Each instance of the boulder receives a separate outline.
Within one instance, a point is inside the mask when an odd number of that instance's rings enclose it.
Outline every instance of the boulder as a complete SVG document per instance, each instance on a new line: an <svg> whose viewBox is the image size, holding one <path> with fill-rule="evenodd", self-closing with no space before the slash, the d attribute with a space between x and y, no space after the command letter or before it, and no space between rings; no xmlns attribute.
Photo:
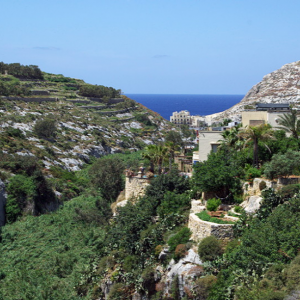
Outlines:
<svg viewBox="0 0 300 300"><path fill-rule="evenodd" d="M252 214L256 212L260 207L260 204L262 200L262 197L256 196L250 196L248 199L241 203L241 207L243 207L246 213Z"/></svg>

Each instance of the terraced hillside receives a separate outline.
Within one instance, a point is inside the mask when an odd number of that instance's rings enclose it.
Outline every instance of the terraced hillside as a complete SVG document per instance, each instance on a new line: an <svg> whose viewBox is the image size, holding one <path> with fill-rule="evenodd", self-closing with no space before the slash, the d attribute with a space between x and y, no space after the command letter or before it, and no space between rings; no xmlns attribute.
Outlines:
<svg viewBox="0 0 300 300"><path fill-rule="evenodd" d="M121 94L120 90L108 87L87 84L82 80L47 73L43 73L43 79L19 78L4 72L0 77L0 94L1 98L0 107L0 143L3 154L7 154L37 157L43 164L46 169L52 166L59 166L72 171L79 170L83 164L90 161L91 157L98 157L108 154L141 149L146 145L159 142L164 140L164 134L173 128L170 123L157 114L138 103Z"/></svg>

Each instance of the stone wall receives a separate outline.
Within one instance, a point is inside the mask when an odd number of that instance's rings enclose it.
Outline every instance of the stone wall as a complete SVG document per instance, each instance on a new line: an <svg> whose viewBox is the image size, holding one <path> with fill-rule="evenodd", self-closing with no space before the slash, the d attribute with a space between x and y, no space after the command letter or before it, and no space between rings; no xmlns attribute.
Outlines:
<svg viewBox="0 0 300 300"><path fill-rule="evenodd" d="M116 103L124 102L124 99L122 98L112 98L109 100L109 104L118 104ZM103 102L102 98L89 97L87 98L91 100L91 101L103 103Z"/></svg>
<svg viewBox="0 0 300 300"><path fill-rule="evenodd" d="M46 102L56 102L57 100L57 98L31 98L15 97L1 97L4 99L12 101L16 101L33 102L39 102L37 103Z"/></svg>
<svg viewBox="0 0 300 300"><path fill-rule="evenodd" d="M149 180L147 178L131 177L127 177L126 175L125 192L125 199L128 200L131 198L137 198L144 195L146 189L149 184Z"/></svg>
<svg viewBox="0 0 300 300"><path fill-rule="evenodd" d="M50 92L46 90L32 90L31 93L33 95L47 95L45 96L50 95Z"/></svg>
<svg viewBox="0 0 300 300"><path fill-rule="evenodd" d="M91 105L87 106L81 106L82 109L92 109L101 110L107 108L107 106L105 105L100 105L94 106Z"/></svg>
<svg viewBox="0 0 300 300"><path fill-rule="evenodd" d="M123 110L111 111L99 111L98 114L110 116L120 113L124 113L128 112L132 110L134 110L138 107L130 107L132 108L121 109Z"/></svg>
<svg viewBox="0 0 300 300"><path fill-rule="evenodd" d="M76 103L87 104L92 102L88 100L79 100L81 99L77 100L67 99L65 100L68 101L72 103Z"/></svg>
<svg viewBox="0 0 300 300"><path fill-rule="evenodd" d="M189 216L189 220L188 227L191 230L192 234L191 239L196 242L199 242L206 237L213 235L214 236L218 239L227 240L229 240L233 238L233 224L218 224L210 222L207 222L200 219L193 213L192 212Z"/></svg>

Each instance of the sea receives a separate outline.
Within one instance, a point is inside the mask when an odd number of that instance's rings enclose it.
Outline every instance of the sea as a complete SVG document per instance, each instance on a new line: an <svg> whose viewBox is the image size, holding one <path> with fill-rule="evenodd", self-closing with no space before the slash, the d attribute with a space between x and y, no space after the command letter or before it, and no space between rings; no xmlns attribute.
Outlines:
<svg viewBox="0 0 300 300"><path fill-rule="evenodd" d="M126 96L138 102L161 115L165 119L169 120L172 113L176 111L187 110L189 111L191 115L199 115L203 116L208 115L215 113L221 112L231 107L241 101L244 95L216 95L208 94L210 95L198 94L126 94Z"/></svg>

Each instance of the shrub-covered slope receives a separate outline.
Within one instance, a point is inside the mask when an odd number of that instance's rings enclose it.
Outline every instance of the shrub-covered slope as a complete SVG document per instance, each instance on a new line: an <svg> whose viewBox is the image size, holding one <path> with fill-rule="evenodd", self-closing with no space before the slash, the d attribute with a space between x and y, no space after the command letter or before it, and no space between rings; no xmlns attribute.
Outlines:
<svg viewBox="0 0 300 300"><path fill-rule="evenodd" d="M0 94L1 98L0 105L0 143L3 153L34 156L43 161L44 167L59 166L74 171L80 169L84 163L89 162L91 157L100 157L107 154L121 152L129 149L138 150L149 144L164 140L164 135L172 128L171 124L155 113L125 96L120 96L120 90L99 85L87 85L84 81L63 76L45 73L36 78L31 78L30 71L28 76L23 75L25 65L15 69L8 65L0 65ZM38 67L30 68L34 71Z"/></svg>

